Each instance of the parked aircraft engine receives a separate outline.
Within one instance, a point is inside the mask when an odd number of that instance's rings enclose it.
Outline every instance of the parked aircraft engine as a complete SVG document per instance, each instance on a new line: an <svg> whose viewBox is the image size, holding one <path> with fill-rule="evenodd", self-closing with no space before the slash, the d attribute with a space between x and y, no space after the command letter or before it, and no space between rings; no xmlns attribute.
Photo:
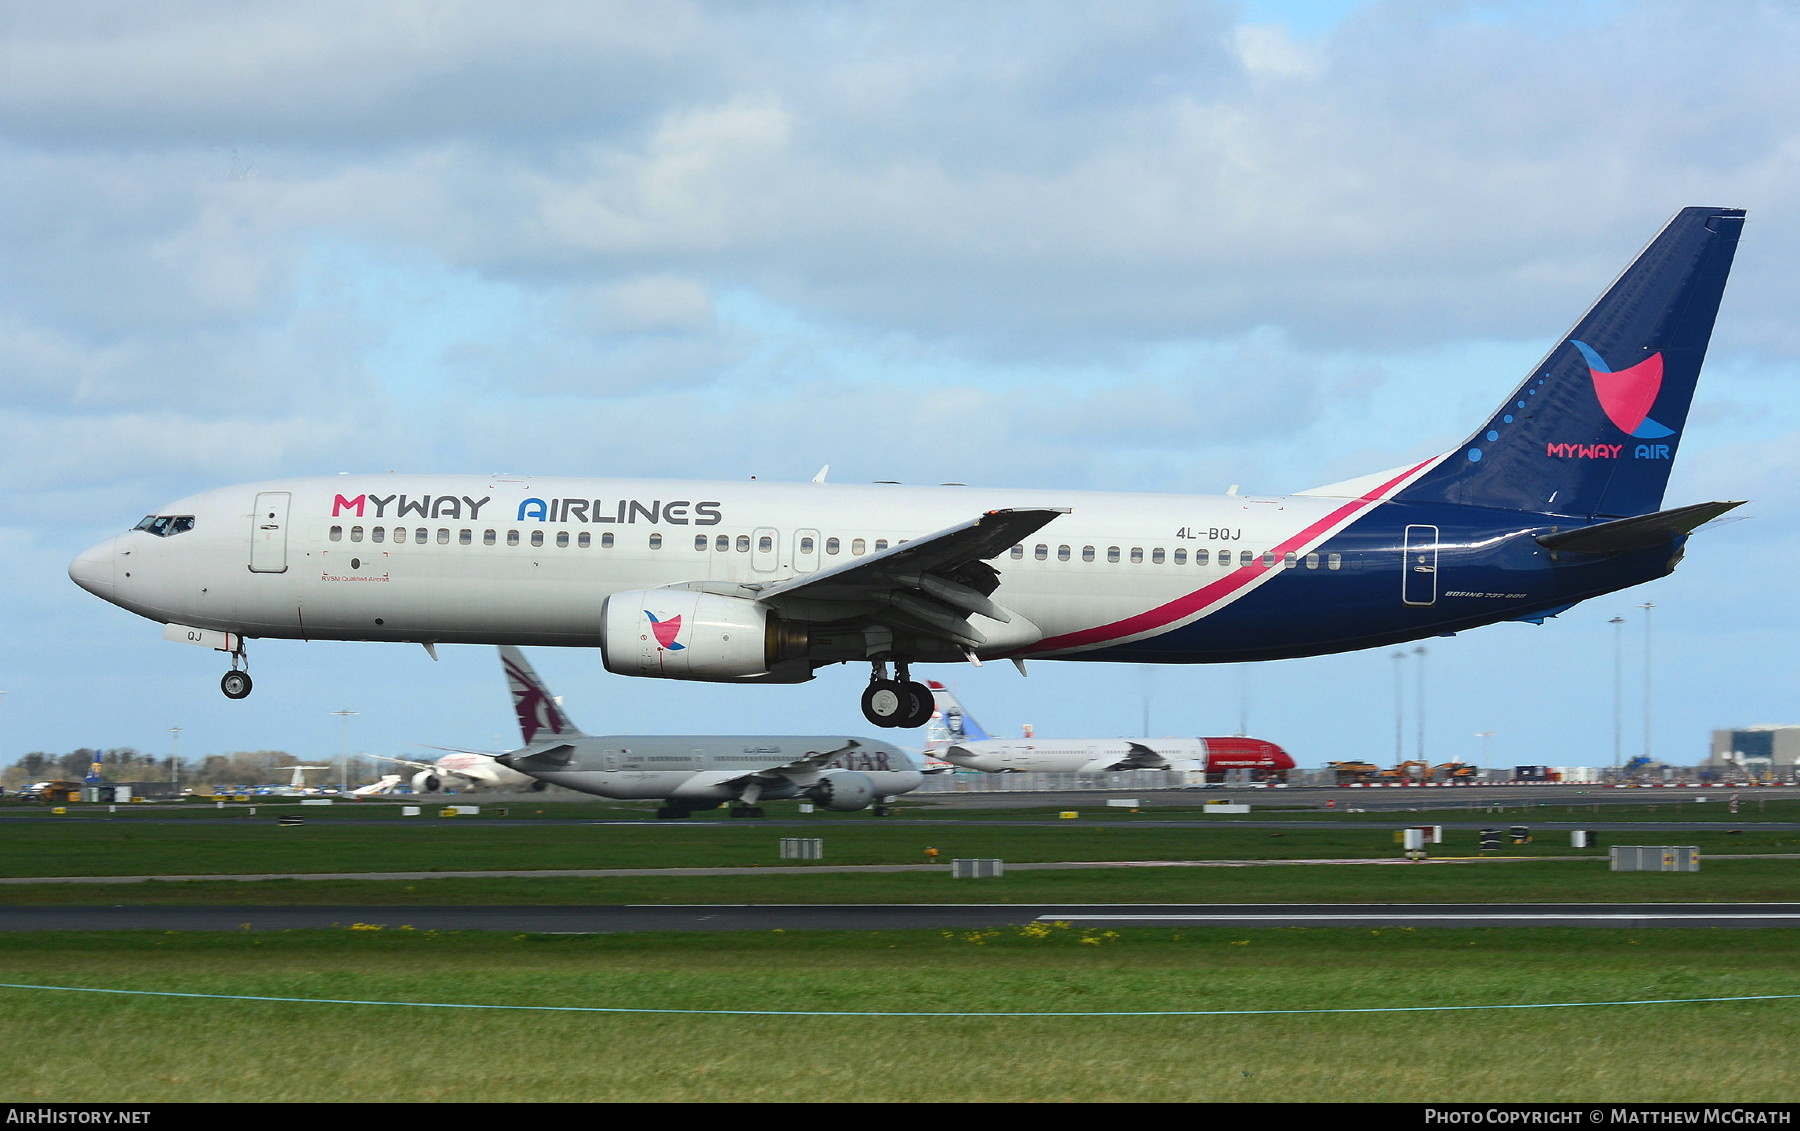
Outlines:
<svg viewBox="0 0 1800 1131"><path fill-rule="evenodd" d="M808 641L806 627L786 624L774 610L750 600L686 590L664 588L613 593L601 607L603 665L614 674L705 681L758 680L772 682L805 682L813 677L806 655Z"/></svg>
<svg viewBox="0 0 1800 1131"><path fill-rule="evenodd" d="M420 771L413 776L411 783L412 787L416 792L431 793L441 792L444 780L437 774L431 771Z"/></svg>
<svg viewBox="0 0 1800 1131"><path fill-rule="evenodd" d="M807 791L808 795L817 802L834 811L854 811L866 808L875 800L877 793L875 782L868 775L852 771L845 771L827 775Z"/></svg>

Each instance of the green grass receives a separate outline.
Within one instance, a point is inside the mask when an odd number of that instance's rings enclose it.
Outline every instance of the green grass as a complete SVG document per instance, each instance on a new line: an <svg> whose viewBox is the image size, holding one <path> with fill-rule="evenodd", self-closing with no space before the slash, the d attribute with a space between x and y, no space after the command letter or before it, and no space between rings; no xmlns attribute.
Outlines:
<svg viewBox="0 0 1800 1131"><path fill-rule="evenodd" d="M1202 827L1072 821L1039 824L914 823L903 820L823 820L809 826L678 822L577 825L506 819L425 819L383 822L318 820L283 828L267 815L214 822L69 819L0 821L0 876L58 876L701 867L750 867L777 864L780 838L815 834L824 838L827 864L923 863L926 847L936 847L944 860L960 856L998 857L1013 863L1051 861L1245 860L1397 857L1397 827L1427 821L1389 816L1378 823L1352 821L1326 828L1262 829L1224 823ZM1740 835L1719 831L1604 831L1600 843L1692 843L1707 853L1800 854L1800 832L1746 826ZM1501 855L1605 857L1604 849L1571 850L1564 835L1540 830L1535 843L1501 849ZM1451 829L1436 856L1474 855L1479 848L1476 831Z"/></svg>
<svg viewBox="0 0 1800 1131"><path fill-rule="evenodd" d="M549 1013L88 995L0 989L0 1037L14 1050L0 1095L6 1102L364 1101L1137 1101L1794 1102L1800 1093L1790 1054L1800 1036L1800 1000L1455 1012L1163 1017L787 1017ZM770 932L719 935L511 936L388 930L252 934L65 934L0 936L0 982L313 998L719 1010L1006 1012L1365 1009L1800 994L1800 932L1501 930Z"/></svg>

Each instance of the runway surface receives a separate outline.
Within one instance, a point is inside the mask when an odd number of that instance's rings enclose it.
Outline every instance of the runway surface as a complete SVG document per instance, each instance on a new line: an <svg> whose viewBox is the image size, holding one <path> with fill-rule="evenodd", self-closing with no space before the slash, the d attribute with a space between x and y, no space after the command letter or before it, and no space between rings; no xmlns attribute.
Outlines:
<svg viewBox="0 0 1800 1131"><path fill-rule="evenodd" d="M807 905L294 907L197 906L189 907L0 907L0 931L93 930L263 931L346 928L359 924L395 929L556 933L613 933L667 930L700 931L972 929L1020 926L1036 921L1067 922L1077 927L1386 928L1411 927L1763 928L1800 926L1800 904L1621 904L1077 905L1044 903L1007 905Z"/></svg>

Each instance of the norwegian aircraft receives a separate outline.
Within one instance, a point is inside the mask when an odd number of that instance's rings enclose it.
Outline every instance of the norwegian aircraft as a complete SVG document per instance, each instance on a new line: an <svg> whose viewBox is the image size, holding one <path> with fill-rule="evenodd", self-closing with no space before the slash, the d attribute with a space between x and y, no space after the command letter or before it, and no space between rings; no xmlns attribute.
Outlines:
<svg viewBox="0 0 1800 1131"><path fill-rule="evenodd" d="M894 796L917 789L923 777L905 752L884 742L838 736L588 736L575 727L518 649L502 646L500 656L525 746L496 758L500 765L547 783L615 799L660 799L659 819L683 818L730 801L732 817L762 817L758 801L797 798L815 801L836 812L871 808L883 816Z"/></svg>
<svg viewBox="0 0 1800 1131"><path fill-rule="evenodd" d="M1063 772L1094 773L1139 770L1162 770L1213 773L1247 769L1268 773L1294 769L1294 760L1276 744L1246 736L1202 738L1046 738L1030 735L1019 738L997 738L989 734L963 706L953 691L937 681L926 681L936 700L937 716L928 732L927 754L961 767L993 773L1018 772Z"/></svg>
<svg viewBox="0 0 1800 1131"><path fill-rule="evenodd" d="M415 771L411 776L410 785L416 792L433 793L444 791L541 791L546 784L530 776L507 768L497 761L499 755L480 751L452 750L430 762L375 755L365 756L407 767Z"/></svg>
<svg viewBox="0 0 1800 1131"><path fill-rule="evenodd" d="M911 665L999 659L1177 663L1267 660L1372 648L1509 620L1539 623L1581 601L1670 573L1695 528L1740 504L1726 501L1659 509L1745 217L1740 209L1682 209L1478 429L1452 451L1392 470L1284 496L1191 496L974 488L397 475L282 480L210 491L175 502L75 559L70 577L96 595L164 625L164 636L230 653L222 690L237 699L250 693L245 642L257 638L599 647L608 670L622 675L702 681L804 682L832 663L870 663L861 705L872 724L915 728L929 721L933 699Z"/></svg>

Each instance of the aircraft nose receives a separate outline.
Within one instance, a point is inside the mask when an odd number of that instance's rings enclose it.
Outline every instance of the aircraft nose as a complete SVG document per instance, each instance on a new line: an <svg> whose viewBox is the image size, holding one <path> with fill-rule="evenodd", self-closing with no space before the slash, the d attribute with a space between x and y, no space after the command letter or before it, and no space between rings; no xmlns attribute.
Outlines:
<svg viewBox="0 0 1800 1131"><path fill-rule="evenodd" d="M89 592L104 599L111 600L114 590L114 571L117 556L115 546L117 541L116 537L88 549L75 558L69 568L69 577L78 585Z"/></svg>

